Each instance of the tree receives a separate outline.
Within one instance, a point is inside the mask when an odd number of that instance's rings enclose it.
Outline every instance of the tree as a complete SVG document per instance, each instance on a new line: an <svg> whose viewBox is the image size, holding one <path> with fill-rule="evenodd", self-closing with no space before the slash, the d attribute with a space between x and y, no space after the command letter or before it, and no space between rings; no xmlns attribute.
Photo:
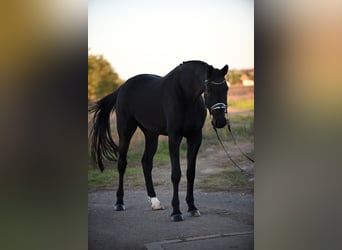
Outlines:
<svg viewBox="0 0 342 250"><path fill-rule="evenodd" d="M249 73L250 80L254 80L254 70L251 70Z"/></svg>
<svg viewBox="0 0 342 250"><path fill-rule="evenodd" d="M119 86L123 81L119 77L110 64L106 59L104 59L102 55L88 55L88 100L94 101L101 98L110 93L119 87Z"/></svg>
<svg viewBox="0 0 342 250"><path fill-rule="evenodd" d="M234 70L230 71L229 70L228 78L228 82L229 80L230 84L234 84L242 82L241 81L241 73L238 72Z"/></svg>

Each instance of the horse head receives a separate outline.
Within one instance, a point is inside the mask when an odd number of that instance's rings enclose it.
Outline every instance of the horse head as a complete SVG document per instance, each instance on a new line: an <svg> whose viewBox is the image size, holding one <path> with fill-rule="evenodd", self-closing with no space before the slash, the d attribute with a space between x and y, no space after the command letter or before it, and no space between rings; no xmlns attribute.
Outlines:
<svg viewBox="0 0 342 250"><path fill-rule="evenodd" d="M226 65L221 69L217 69L210 66L208 68L207 75L207 79L205 82L205 89L204 94L205 102L206 106L209 111L212 118L212 125L216 128L221 128L227 125L227 120L226 116L227 112L227 96L228 86L226 82L225 77L228 71L228 65Z"/></svg>

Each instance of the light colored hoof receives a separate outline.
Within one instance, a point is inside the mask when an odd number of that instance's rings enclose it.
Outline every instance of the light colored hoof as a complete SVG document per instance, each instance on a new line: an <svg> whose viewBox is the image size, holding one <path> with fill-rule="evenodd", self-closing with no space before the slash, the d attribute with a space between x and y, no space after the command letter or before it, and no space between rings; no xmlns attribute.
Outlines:
<svg viewBox="0 0 342 250"><path fill-rule="evenodd" d="M150 202L152 203L151 208L154 211L158 210L162 210L166 209L161 205L161 203L158 199L157 197L152 197L154 198L150 198Z"/></svg>
<svg viewBox="0 0 342 250"><path fill-rule="evenodd" d="M152 210L156 211L157 210L164 210L165 209L164 206L163 206L160 204L158 205L151 206Z"/></svg>

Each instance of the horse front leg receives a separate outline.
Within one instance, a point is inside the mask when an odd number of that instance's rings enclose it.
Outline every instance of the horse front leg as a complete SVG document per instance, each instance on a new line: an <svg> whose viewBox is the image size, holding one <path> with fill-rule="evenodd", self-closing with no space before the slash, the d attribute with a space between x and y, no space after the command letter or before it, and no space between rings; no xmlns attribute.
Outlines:
<svg viewBox="0 0 342 250"><path fill-rule="evenodd" d="M199 148L201 144L202 138L202 134L200 130L199 133L197 133L192 136L187 138L187 188L186 201L188 205L188 216L193 217L197 217L201 216L199 210L195 207L194 202L194 197L193 193L196 165L196 160Z"/></svg>
<svg viewBox="0 0 342 250"><path fill-rule="evenodd" d="M169 134L169 149L171 161L171 169L172 167L171 179L173 186L173 194L172 203L173 211L171 215L171 221L183 221L184 219L179 207L179 184L181 177L181 172L179 154L179 148L182 137L180 136L170 136Z"/></svg>
<svg viewBox="0 0 342 250"><path fill-rule="evenodd" d="M155 134L142 129L145 135L145 149L143 157L141 162L142 162L143 169L145 180L146 187L148 196L151 203L151 206L152 210L163 210L164 208L159 200L156 196L156 193L154 187L152 178L153 158L157 150L158 142L158 134Z"/></svg>

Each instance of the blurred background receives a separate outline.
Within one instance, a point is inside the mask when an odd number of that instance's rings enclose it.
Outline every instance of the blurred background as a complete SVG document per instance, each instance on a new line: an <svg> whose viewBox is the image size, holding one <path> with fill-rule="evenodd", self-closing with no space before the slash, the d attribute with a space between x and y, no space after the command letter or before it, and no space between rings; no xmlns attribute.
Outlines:
<svg viewBox="0 0 342 250"><path fill-rule="evenodd" d="M168 65L161 64L161 68L140 68L144 63L132 64L132 72L125 73L116 61L112 61L111 56L87 40L91 35L88 24L91 19L92 3L101 1L83 1L14 1L1 2L0 29L1 34L0 47L1 146L0 181L1 206L0 249L87 249L87 201L88 183L87 168L89 163L87 142L88 66L89 55L103 56L122 80L132 75L145 72L163 75L187 58L178 57ZM342 204L339 193L341 189L341 112L341 74L342 56L341 1L279 1L261 0L254 4L255 76L255 152L256 156L255 179L255 249L340 249L341 221ZM218 47L220 52L209 55L225 55L224 60L206 57L204 53L202 58L217 67L227 64L233 69L250 68L254 65L233 65L237 60L225 54L233 46L225 46L227 50L222 50L221 43L225 44L236 36L230 30L240 22L224 22L224 30L220 29L215 37L210 36L212 42L221 42L212 47L214 52ZM209 9L200 17L201 21L214 21L234 15L236 11L222 8L220 14L208 20L207 13L214 12ZM212 34L205 28L203 34L193 42L194 47L202 38ZM227 1L211 1L215 6L223 4ZM221 36L229 33L229 39L222 42ZM138 38L129 44L140 43ZM116 38L124 41L124 34ZM250 1L240 1L250 6ZM146 38L142 31L139 37ZM190 21L183 15L182 20ZM202 5L200 0L195 5Z"/></svg>

